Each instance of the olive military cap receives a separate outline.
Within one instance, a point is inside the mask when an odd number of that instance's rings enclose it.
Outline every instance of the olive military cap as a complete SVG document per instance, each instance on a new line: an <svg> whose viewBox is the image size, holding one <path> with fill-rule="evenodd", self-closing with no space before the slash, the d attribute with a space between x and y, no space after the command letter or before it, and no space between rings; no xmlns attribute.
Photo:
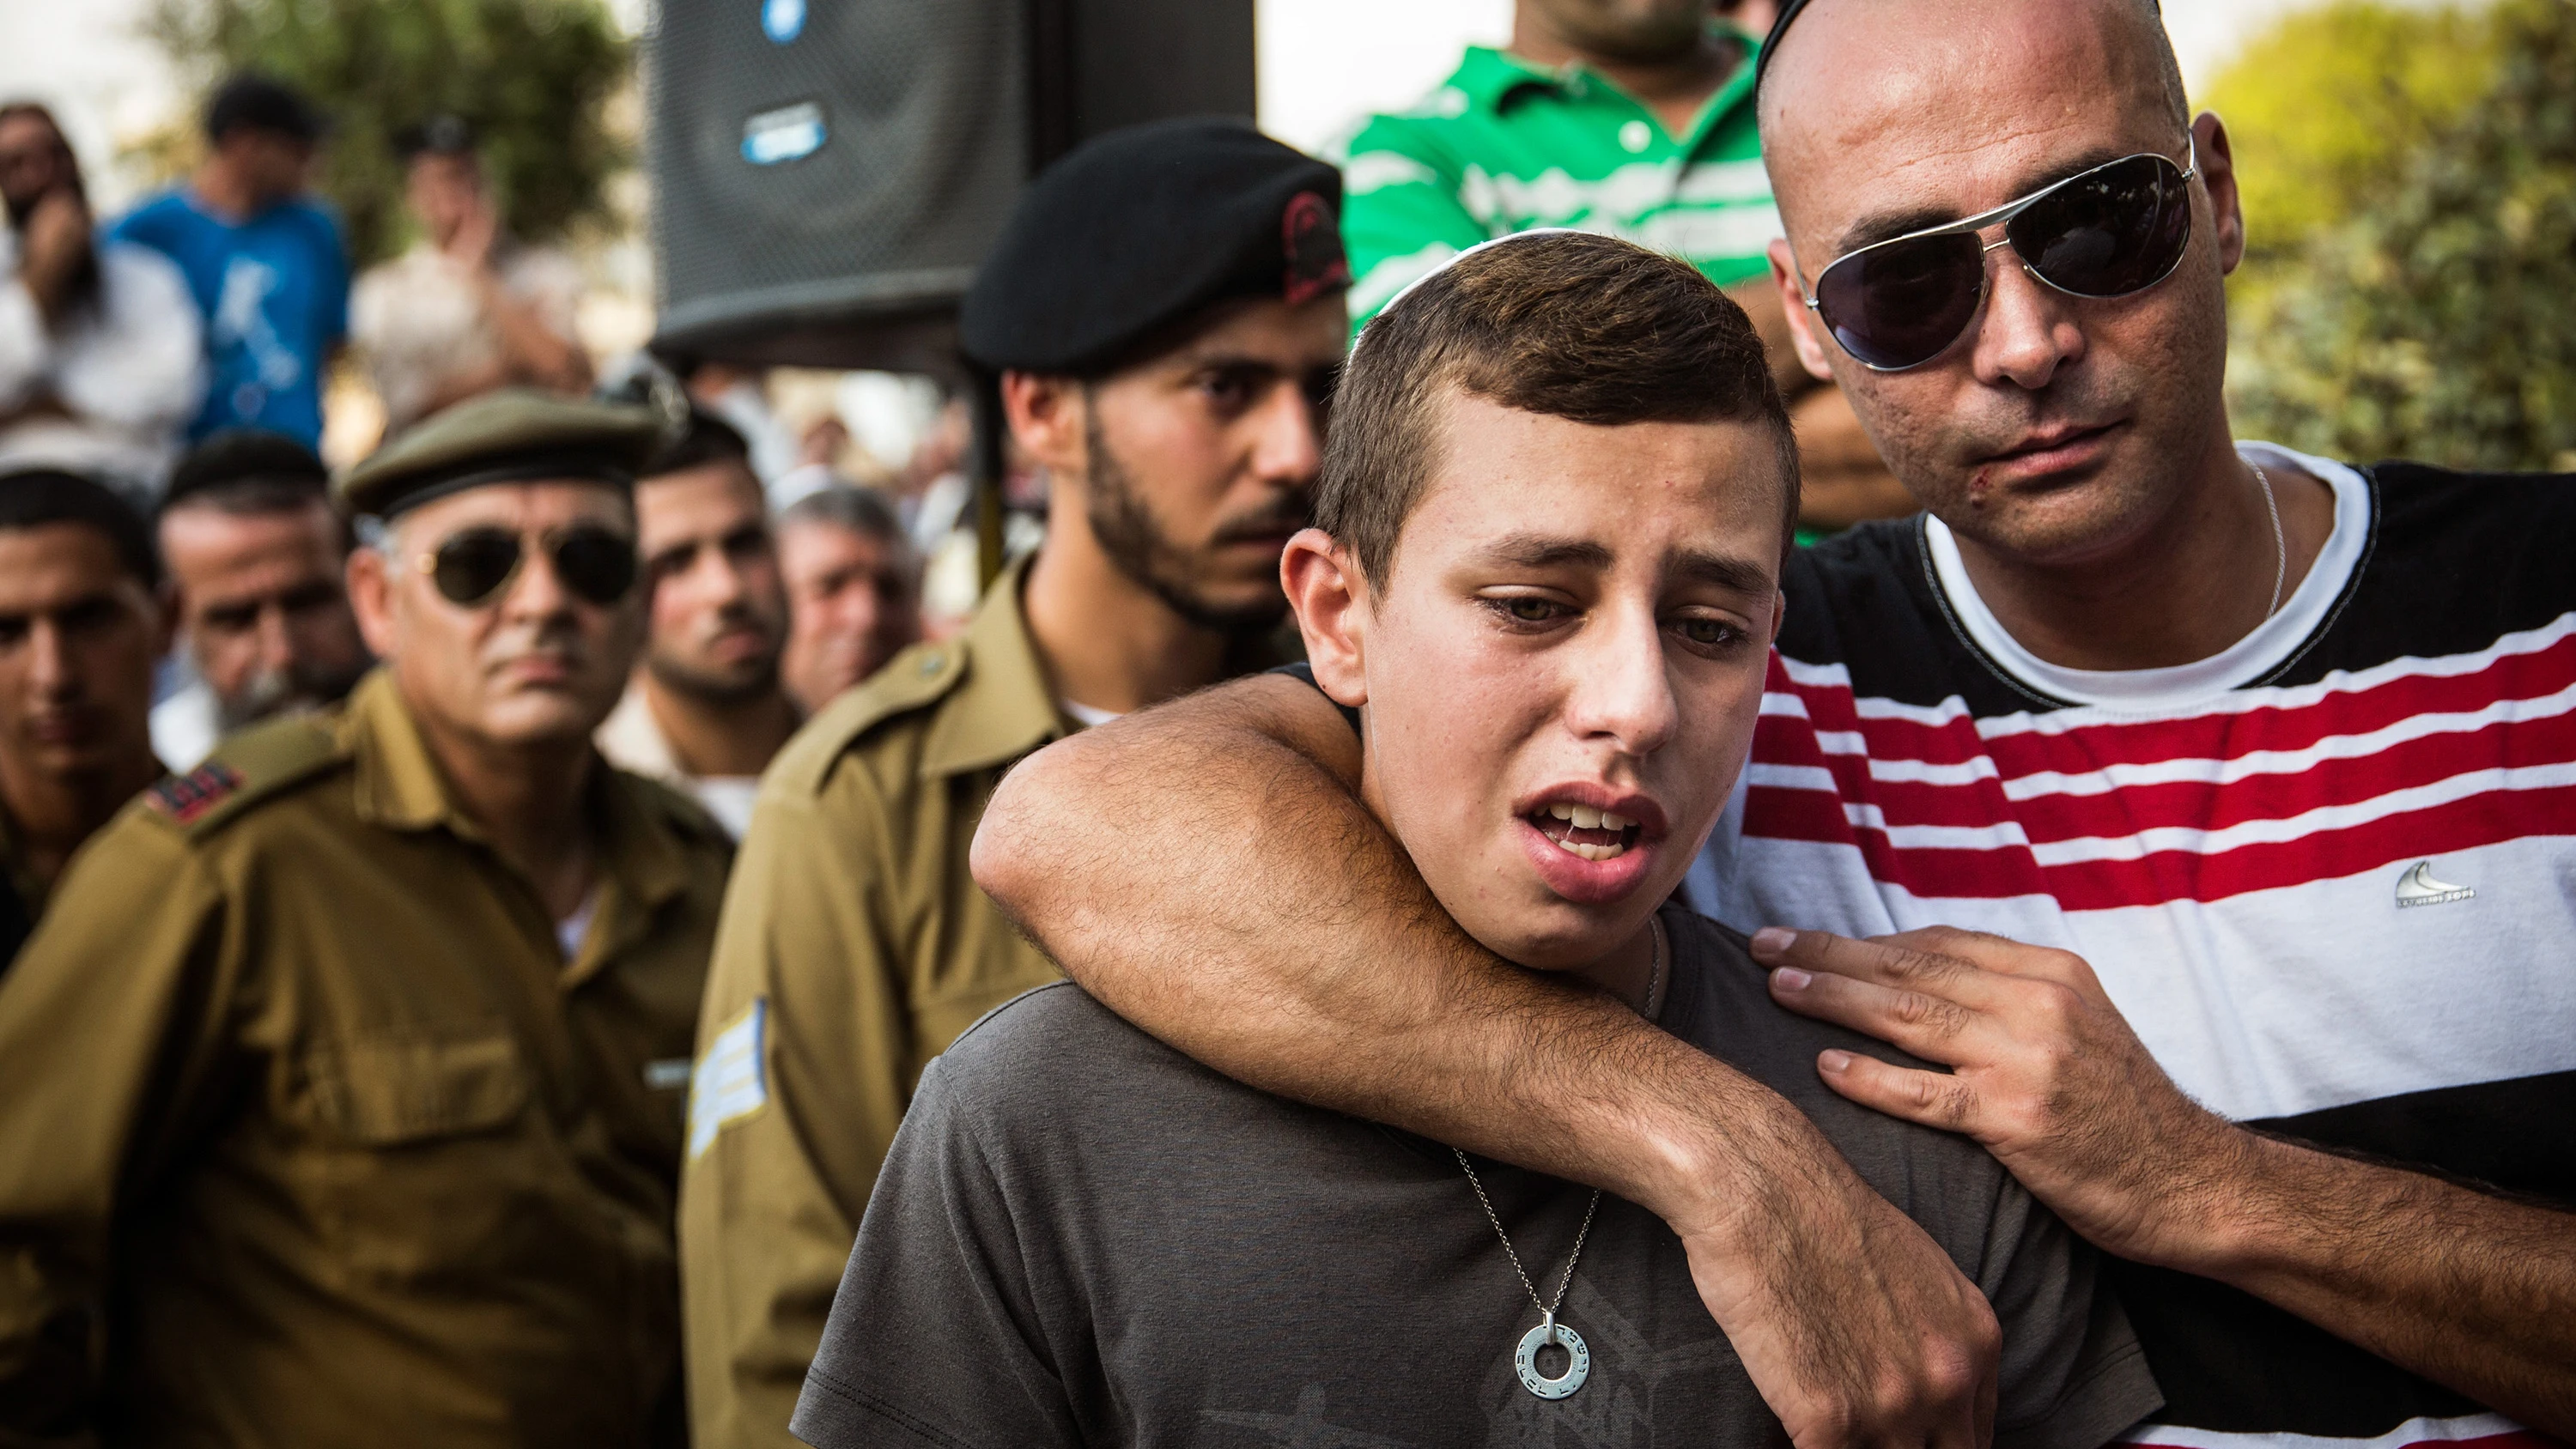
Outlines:
<svg viewBox="0 0 2576 1449"><path fill-rule="evenodd" d="M462 402L403 431L347 472L336 485L335 500L348 515L388 518L419 504L484 484L550 479L592 480L627 489L664 440L660 415L642 408L559 398L529 389L503 389Z"/></svg>

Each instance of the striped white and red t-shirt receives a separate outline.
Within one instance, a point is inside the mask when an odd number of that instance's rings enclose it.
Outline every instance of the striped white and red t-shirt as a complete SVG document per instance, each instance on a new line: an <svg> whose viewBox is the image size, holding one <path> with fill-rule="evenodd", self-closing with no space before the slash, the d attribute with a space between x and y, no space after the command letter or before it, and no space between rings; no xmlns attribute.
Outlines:
<svg viewBox="0 0 2576 1449"><path fill-rule="evenodd" d="M2397 462L2362 470L2249 443L2247 460L2306 471L2335 489L2336 528L2311 573L2272 620L2218 657L2180 668L2108 674L2054 668L2018 647L1979 600L1946 529L1929 517L1864 527L1797 555L1753 753L1736 796L1684 888L1694 906L1746 931L1771 923L1866 936L1944 923L2077 951L2183 1089L2233 1120L2576 1204L2576 477L2463 475ZM2476 1440L2499 1446L2549 1441L2250 1297L2206 1280L2119 1264L2115 1280L2170 1403L2133 1441L2213 1449L2257 1443L2318 1449Z"/></svg>

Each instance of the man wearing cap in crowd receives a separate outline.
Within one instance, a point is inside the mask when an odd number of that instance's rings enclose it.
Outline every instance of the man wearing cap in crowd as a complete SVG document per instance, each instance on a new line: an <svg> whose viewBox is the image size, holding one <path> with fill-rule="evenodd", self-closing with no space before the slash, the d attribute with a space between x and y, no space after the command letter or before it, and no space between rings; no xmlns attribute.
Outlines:
<svg viewBox="0 0 2576 1449"><path fill-rule="evenodd" d="M334 715L279 720L234 737L193 773L165 779L107 827L68 875L0 1000L0 1315L0 1440L453 1446L681 1443L673 1207L689 1044L730 846L693 803L600 763L589 742L625 681L644 632L629 487L660 433L651 413L507 391L464 405L396 440L341 479L339 503L365 526L349 590L368 642L385 661Z"/></svg>
<svg viewBox="0 0 2576 1449"><path fill-rule="evenodd" d="M972 884L966 856L985 801L1011 763L1061 735L1276 660L1270 637L1285 613L1277 560L1308 514L1328 393L1344 347L1346 273L1336 227L1336 172L1235 122L1195 119L1113 131L1060 160L1031 184L969 293L960 316L964 351L998 385L1012 433L1050 482L1048 532L1036 556L1004 571L959 640L911 649L812 719L765 776L711 970L681 1212L692 1414L700 1446L791 1445L787 1426L878 1168L924 1064L987 1009L1057 974Z"/></svg>
<svg viewBox="0 0 2576 1449"><path fill-rule="evenodd" d="M328 497L328 471L317 454L282 433L228 428L209 437L182 457L159 509L158 532L162 557L177 593L179 634L197 678L152 708L152 745L166 765L182 771L194 768L224 735L277 714L322 708L341 700L373 663L347 599L344 573L351 537Z"/></svg>
<svg viewBox="0 0 2576 1449"><path fill-rule="evenodd" d="M134 795L163 774L146 728L155 664L168 646L170 618L148 524L122 493L89 476L48 469L23 469L0 474L0 873L0 972L27 938L72 855Z"/></svg>
<svg viewBox="0 0 2576 1449"><path fill-rule="evenodd" d="M395 432L457 401L501 386L521 384L573 395L590 387L591 365L575 337L575 314L584 285L578 265L559 249L526 245L510 235L479 155L473 129L458 116L440 115L404 129L395 140L406 174L405 199L421 236L404 255L373 267L359 278L349 303L352 338L386 412L386 428Z"/></svg>

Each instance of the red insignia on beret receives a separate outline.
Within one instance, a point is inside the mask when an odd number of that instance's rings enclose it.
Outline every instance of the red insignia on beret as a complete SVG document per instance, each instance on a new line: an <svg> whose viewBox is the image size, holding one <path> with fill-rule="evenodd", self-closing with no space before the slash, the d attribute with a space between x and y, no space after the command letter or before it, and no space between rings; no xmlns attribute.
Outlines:
<svg viewBox="0 0 2576 1449"><path fill-rule="evenodd" d="M1333 208L1320 193L1303 190L1290 198L1283 212L1282 233L1285 268L1282 297L1291 306L1300 305L1326 291L1349 286L1350 275Z"/></svg>
<svg viewBox="0 0 2576 1449"><path fill-rule="evenodd" d="M164 813L181 824L189 824L243 786L244 779L238 772L223 764L210 762L186 774L166 777L146 792L147 805Z"/></svg>

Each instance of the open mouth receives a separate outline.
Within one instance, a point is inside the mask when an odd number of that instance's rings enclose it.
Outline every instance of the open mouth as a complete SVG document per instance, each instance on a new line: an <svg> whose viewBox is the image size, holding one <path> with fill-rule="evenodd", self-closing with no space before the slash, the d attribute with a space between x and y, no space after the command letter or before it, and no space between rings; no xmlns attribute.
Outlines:
<svg viewBox="0 0 2576 1449"><path fill-rule="evenodd" d="M1637 843L1643 826L1617 813L1561 801L1548 804L1523 817L1558 848L1587 860L1604 861L1619 858Z"/></svg>

